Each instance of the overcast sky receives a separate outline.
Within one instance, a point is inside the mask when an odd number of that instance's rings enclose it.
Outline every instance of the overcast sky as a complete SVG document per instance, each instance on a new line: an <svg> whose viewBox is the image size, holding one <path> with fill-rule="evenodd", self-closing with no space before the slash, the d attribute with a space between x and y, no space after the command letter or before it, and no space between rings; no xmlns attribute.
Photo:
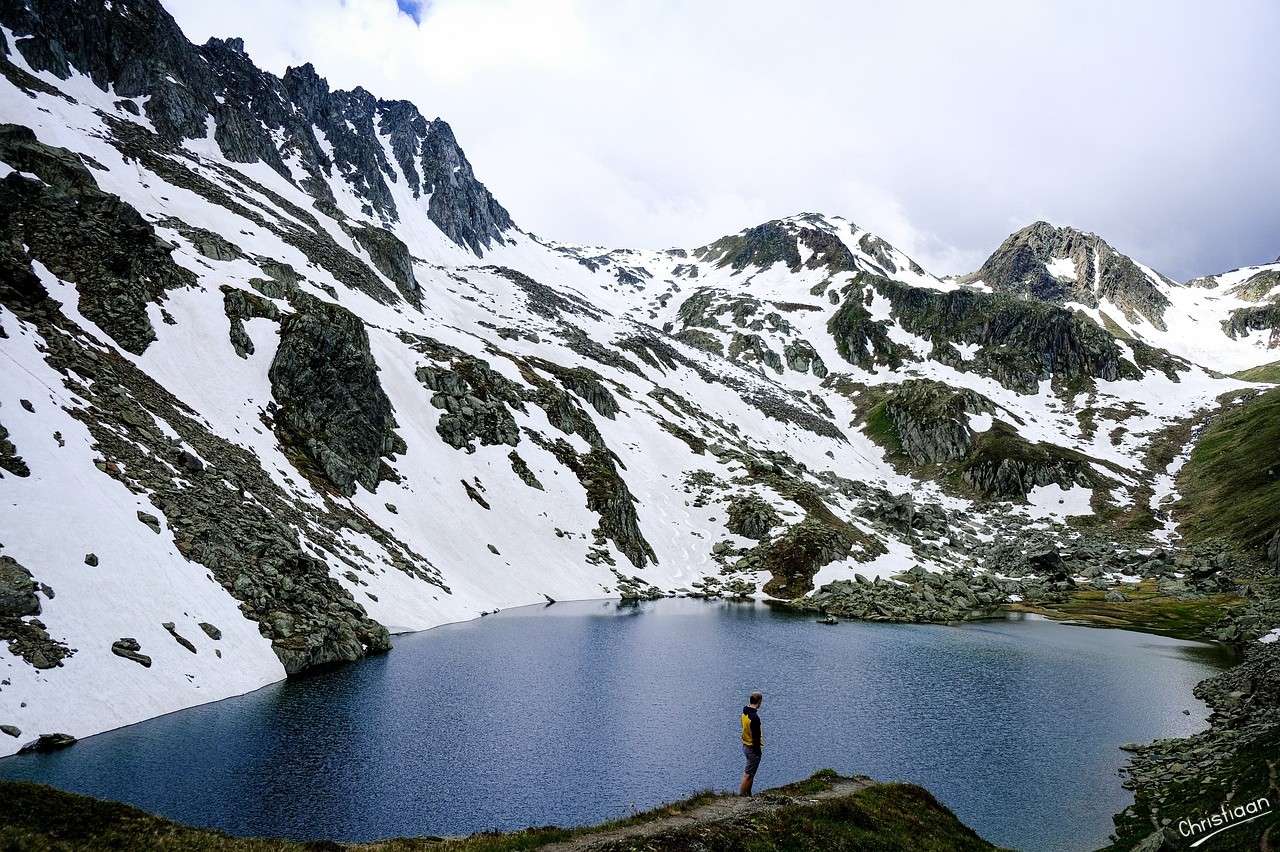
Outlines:
<svg viewBox="0 0 1280 852"><path fill-rule="evenodd" d="M1178 279L1274 259L1280 250L1280 4L1269 0L1080 2L707 2L527 0L165 0L191 40L240 34L256 63L274 73L310 60L336 89L362 85L380 97L411 99L427 115L447 119L479 175L524 229L563 241L659 248L698 245L759 222L805 210L840 214L883 235L939 274L970 271L1011 231L1038 218L1097 232L1122 250Z"/></svg>

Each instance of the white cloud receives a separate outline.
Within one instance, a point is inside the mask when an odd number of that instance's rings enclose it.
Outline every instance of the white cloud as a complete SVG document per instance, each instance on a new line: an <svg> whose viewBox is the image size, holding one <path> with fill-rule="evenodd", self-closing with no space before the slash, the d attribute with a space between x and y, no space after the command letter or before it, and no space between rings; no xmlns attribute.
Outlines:
<svg viewBox="0 0 1280 852"><path fill-rule="evenodd" d="M310 60L337 88L361 85L381 96L411 98L425 113L449 119L479 174L523 227L558 239L611 245L690 246L771 218L809 209L838 213L877 231L939 273L970 270L1011 230L1037 217L1093 230L1178 278L1274 257L1280 250L1280 172L1273 163L1280 138L1280 66L1271 59L1280 6L1260 0L1206 6L1194 2L944 3L705 2L435 0L424 7L420 27L391 0L169 0L168 6L192 39L241 34L257 63L274 71Z"/></svg>

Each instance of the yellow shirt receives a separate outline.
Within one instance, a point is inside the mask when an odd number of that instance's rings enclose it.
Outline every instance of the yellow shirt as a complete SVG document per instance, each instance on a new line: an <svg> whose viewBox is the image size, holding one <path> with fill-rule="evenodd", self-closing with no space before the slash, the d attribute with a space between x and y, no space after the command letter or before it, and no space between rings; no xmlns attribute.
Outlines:
<svg viewBox="0 0 1280 852"><path fill-rule="evenodd" d="M741 716L742 742L745 746L761 748L763 743L760 720L754 707L745 706Z"/></svg>

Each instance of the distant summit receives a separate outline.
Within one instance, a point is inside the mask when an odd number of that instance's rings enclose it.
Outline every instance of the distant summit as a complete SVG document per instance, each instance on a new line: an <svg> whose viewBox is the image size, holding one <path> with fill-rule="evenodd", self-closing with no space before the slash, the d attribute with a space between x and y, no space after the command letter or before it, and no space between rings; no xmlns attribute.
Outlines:
<svg viewBox="0 0 1280 852"><path fill-rule="evenodd" d="M1099 236L1069 227L1058 227L1043 221L1038 221L1011 234L977 271L961 278L964 283L981 283L997 291L1027 295L1058 304L1077 303L1096 309L1103 300L1110 301L1129 318L1143 317L1157 328L1164 329L1163 313L1170 302L1163 289L1177 285L1168 278L1142 266L1118 251Z"/></svg>

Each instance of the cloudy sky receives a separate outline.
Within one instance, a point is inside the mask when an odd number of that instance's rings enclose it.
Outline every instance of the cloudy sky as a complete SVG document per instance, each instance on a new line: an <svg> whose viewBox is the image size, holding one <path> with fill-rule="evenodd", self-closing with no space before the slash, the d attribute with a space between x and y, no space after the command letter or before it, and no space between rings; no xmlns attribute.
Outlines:
<svg viewBox="0 0 1280 852"><path fill-rule="evenodd" d="M768 219L808 210L841 214L883 235L938 273L970 271L1011 231L1038 218L1097 232L1125 251L1178 279L1276 258L1280 248L1280 6L1271 0L1080 2L729 2L515 0L165 0L192 41L240 34L259 65L275 72L310 60L335 88L363 86L381 97L411 99L427 114L449 120L479 175L524 229L561 240L616 246L693 246Z"/></svg>

